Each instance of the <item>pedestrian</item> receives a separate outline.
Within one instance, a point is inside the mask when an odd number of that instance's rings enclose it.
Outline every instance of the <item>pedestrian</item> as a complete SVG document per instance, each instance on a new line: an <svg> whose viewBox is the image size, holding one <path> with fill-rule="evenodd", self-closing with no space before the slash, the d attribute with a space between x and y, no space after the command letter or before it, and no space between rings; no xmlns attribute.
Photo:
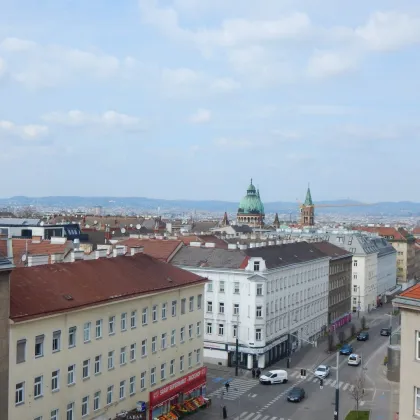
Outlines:
<svg viewBox="0 0 420 420"><path fill-rule="evenodd" d="M226 382L225 385L226 391L228 394L229 386L230 386L229 382Z"/></svg>
<svg viewBox="0 0 420 420"><path fill-rule="evenodd" d="M256 374L255 368L252 368L252 378L255 378Z"/></svg>
<svg viewBox="0 0 420 420"><path fill-rule="evenodd" d="M259 379L261 372L260 368L259 367L256 372L257 379L258 377Z"/></svg>

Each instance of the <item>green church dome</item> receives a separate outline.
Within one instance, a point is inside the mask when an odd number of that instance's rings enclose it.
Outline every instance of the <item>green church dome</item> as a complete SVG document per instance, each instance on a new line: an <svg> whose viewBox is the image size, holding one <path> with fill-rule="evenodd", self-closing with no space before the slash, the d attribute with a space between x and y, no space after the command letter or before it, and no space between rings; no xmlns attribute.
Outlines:
<svg viewBox="0 0 420 420"><path fill-rule="evenodd" d="M247 190L247 194L242 199L239 204L238 214L258 214L264 215L264 207L262 202L260 198L259 190L257 190L253 184L251 178L251 182Z"/></svg>

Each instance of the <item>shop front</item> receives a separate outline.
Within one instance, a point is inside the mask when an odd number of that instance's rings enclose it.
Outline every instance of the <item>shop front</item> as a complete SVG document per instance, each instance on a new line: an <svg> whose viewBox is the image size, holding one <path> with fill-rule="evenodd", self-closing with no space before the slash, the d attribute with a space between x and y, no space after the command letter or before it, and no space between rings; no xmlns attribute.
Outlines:
<svg viewBox="0 0 420 420"><path fill-rule="evenodd" d="M333 321L332 322L330 325L330 332L334 332L337 329L347 324L347 323L351 322L352 318L352 314L350 313L348 313L341 316L341 317Z"/></svg>
<svg viewBox="0 0 420 420"><path fill-rule="evenodd" d="M149 399L149 420L176 420L181 419L187 415L209 406L210 400L205 397L206 383L207 367L202 367L154 391L150 392Z"/></svg>

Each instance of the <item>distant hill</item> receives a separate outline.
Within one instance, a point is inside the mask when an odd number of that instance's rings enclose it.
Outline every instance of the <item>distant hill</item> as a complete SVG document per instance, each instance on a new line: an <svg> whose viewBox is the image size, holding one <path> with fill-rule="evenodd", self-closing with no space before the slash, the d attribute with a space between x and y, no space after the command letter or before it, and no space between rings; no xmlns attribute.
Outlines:
<svg viewBox="0 0 420 420"><path fill-rule="evenodd" d="M233 212L237 210L238 203L213 200L176 200L154 199L143 197L97 197L63 196L37 197L15 196L15 197L0 199L0 207L15 206L23 207L32 205L38 207L51 207L63 209L78 208L91 208L97 206L101 206L105 208L121 208L145 210L154 210L160 207L162 211L188 211L195 210L200 211ZM355 215L382 215L420 216L420 203L406 201L402 202L382 202L369 206L357 206L360 202L349 200L316 201L315 205L325 206L329 204L333 207L320 207L316 209L316 213L329 213ZM297 202L279 202L264 203L266 213L296 213L299 211Z"/></svg>

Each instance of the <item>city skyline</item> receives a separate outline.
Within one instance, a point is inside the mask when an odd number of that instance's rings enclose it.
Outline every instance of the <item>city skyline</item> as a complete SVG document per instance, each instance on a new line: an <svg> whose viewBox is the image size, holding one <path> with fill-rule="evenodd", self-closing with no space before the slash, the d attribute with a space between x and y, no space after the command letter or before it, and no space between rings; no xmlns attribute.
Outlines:
<svg viewBox="0 0 420 420"><path fill-rule="evenodd" d="M330 0L265 1L258 7L249 1L233 1L229 7L219 0L129 1L112 5L95 0L90 2L74 1L70 7L45 0L35 5L26 0L3 4L0 19L0 89L5 100L0 105L1 165L9 180L2 186L1 197L25 196L134 196L173 199L240 201L252 176L264 202L303 200L309 181L315 201L351 198L363 202L396 201L420 201L412 172L420 147L416 112L417 61L420 52L414 48L420 41L420 4L405 0L396 5L389 0L339 5Z"/></svg>

